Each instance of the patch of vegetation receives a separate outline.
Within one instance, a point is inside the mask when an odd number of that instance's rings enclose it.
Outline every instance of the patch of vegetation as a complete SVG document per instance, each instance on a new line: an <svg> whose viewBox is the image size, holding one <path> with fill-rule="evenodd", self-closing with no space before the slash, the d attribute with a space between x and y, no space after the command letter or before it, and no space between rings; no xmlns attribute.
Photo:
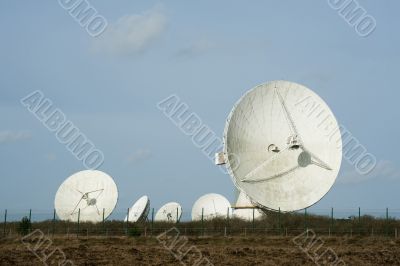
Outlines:
<svg viewBox="0 0 400 266"><path fill-rule="evenodd" d="M31 222L28 217L24 216L21 220L19 224L18 231L21 235L28 235L26 234L30 233L31 226Z"/></svg>
<svg viewBox="0 0 400 266"><path fill-rule="evenodd" d="M141 231L138 226L132 225L134 226L130 226L127 231L128 236L131 237L137 237L141 236Z"/></svg>

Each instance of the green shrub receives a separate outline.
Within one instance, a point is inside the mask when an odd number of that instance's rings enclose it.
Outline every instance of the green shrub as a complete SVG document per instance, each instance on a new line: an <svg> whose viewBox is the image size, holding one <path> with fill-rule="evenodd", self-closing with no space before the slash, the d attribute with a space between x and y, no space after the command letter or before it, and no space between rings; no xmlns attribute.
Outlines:
<svg viewBox="0 0 400 266"><path fill-rule="evenodd" d="M30 232L31 226L31 222L28 217L24 216L26 217L23 217L19 224L18 230L21 235L26 235Z"/></svg>
<svg viewBox="0 0 400 266"><path fill-rule="evenodd" d="M128 236L133 237L137 237L141 235L141 233L140 229L136 226L131 226L133 227L128 228Z"/></svg>

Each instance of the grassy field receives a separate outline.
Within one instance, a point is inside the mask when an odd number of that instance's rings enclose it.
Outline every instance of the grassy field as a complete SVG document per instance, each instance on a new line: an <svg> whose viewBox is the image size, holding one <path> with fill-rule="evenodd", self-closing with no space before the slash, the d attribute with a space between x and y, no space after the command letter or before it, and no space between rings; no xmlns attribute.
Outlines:
<svg viewBox="0 0 400 266"><path fill-rule="evenodd" d="M95 224L91 223L75 223L55 220L54 222L50 220L32 223L30 227L30 232L38 228L47 235L70 236L78 235L81 236L139 236L144 236L157 235L167 230L172 227L177 227L182 234L189 236L248 236L252 235L256 236L260 235L265 236L294 236L299 234L307 229L311 229L319 235L330 236L387 236L396 237L398 228L400 231L400 221L390 217L386 218L377 218L370 216L353 217L349 219L332 219L328 216L306 215L289 213L281 214L274 212L269 212L263 219L249 222L237 219L233 219L219 218L208 221L186 222L181 222L177 224L164 223L147 221L133 224L132 222L128 224L121 221L107 221ZM21 233L19 221L5 224L0 222L0 236L14 236Z"/></svg>

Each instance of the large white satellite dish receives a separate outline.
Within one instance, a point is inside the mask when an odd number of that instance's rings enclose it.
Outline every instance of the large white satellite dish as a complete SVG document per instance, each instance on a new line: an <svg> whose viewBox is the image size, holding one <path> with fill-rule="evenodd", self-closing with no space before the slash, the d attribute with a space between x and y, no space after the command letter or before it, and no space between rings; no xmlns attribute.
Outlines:
<svg viewBox="0 0 400 266"><path fill-rule="evenodd" d="M248 221L252 221L254 216L254 220L258 220L262 218L263 213L258 209L252 207L255 207L251 202L249 198L242 192L240 192L233 213L233 217Z"/></svg>
<svg viewBox="0 0 400 266"><path fill-rule="evenodd" d="M272 210L291 211L303 209L316 203L327 193L334 183L341 165L342 149L340 133L332 139L330 134L338 129L337 121L328 106L319 96L309 89L301 85L286 81L273 81L258 86L247 92L234 106L227 120L224 132L224 152L216 157L216 164L225 163L236 187L250 197L251 201L263 208Z"/></svg>
<svg viewBox="0 0 400 266"><path fill-rule="evenodd" d="M136 222L141 221L147 218L150 208L150 202L149 197L145 195L138 199L129 210L129 222ZM128 216L126 216L124 220L124 221L128 221Z"/></svg>
<svg viewBox="0 0 400 266"><path fill-rule="evenodd" d="M218 217L227 217L228 211L230 212L231 205L227 199L223 196L215 193L211 193L202 196L196 201L192 208L192 220L195 221L201 220L203 215L203 220L212 219Z"/></svg>
<svg viewBox="0 0 400 266"><path fill-rule="evenodd" d="M67 178L61 185L58 190L55 197L55 207L58 217L63 220L77 221L79 216L80 221L93 222L99 222L103 220L103 210L105 220L113 211L116 205L118 197L118 192L117 187L113 179L105 173L97 170L84 170L76 173Z"/></svg>
<svg viewBox="0 0 400 266"><path fill-rule="evenodd" d="M157 212L154 219L155 221L170 222L177 222L180 220L182 213L182 208L180 204L175 202L169 202L161 207Z"/></svg>

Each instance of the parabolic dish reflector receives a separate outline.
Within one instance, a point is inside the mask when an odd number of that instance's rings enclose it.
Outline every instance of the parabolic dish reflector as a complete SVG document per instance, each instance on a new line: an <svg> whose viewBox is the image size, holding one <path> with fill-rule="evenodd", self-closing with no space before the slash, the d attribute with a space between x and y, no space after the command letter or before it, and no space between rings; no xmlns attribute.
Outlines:
<svg viewBox="0 0 400 266"><path fill-rule="evenodd" d="M118 197L118 192L117 187L113 179L105 173L97 170L84 170L76 173L67 178L61 185L58 190L55 197L55 207L57 215L61 220L78 221L78 213L80 221L93 222L100 222L103 218L103 209L104 211L104 219L106 219L113 211L116 205Z"/></svg>
<svg viewBox="0 0 400 266"><path fill-rule="evenodd" d="M316 94L304 86L286 81L275 81L262 84L250 90L236 103L228 117L224 132L224 149L225 163L236 187L247 195L252 202L263 208L272 210L291 211L303 209L312 205L319 201L332 187L340 169L342 154L342 144L338 124L332 112L324 101Z"/></svg>
<svg viewBox="0 0 400 266"><path fill-rule="evenodd" d="M150 202L149 197L145 195L138 199L129 210L129 222L136 222L141 221L147 218L150 208ZM126 216L124 220L124 221L128 221L128 216Z"/></svg>
<svg viewBox="0 0 400 266"><path fill-rule="evenodd" d="M212 219L218 217L227 217L228 211L230 212L231 205L227 199L223 196L215 193L211 193L202 196L195 202L192 208L192 220L195 221L201 220L203 215L203 220Z"/></svg>
<svg viewBox="0 0 400 266"><path fill-rule="evenodd" d="M154 219L155 221L170 222L177 222L180 220L182 213L182 208L180 204L175 202L169 202L161 207L157 212Z"/></svg>
<svg viewBox="0 0 400 266"><path fill-rule="evenodd" d="M254 207L249 198L242 192L240 192L235 208L233 212L233 217L248 221L252 221L254 216L254 220L258 220L258 219L262 218L263 213L258 209L256 208L252 208L250 207Z"/></svg>

